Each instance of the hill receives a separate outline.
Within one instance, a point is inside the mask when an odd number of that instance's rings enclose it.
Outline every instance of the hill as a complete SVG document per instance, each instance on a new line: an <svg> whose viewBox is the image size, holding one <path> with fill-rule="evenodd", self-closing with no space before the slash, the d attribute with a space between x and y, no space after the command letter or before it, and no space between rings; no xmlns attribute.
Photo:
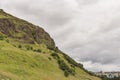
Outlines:
<svg viewBox="0 0 120 80"><path fill-rule="evenodd" d="M43 29L26 21L13 16L7 13L2 10L0 10L0 80L102 80L98 78L89 74L83 67L82 64L79 64L72 59L57 48L54 41L47 32Z"/></svg>

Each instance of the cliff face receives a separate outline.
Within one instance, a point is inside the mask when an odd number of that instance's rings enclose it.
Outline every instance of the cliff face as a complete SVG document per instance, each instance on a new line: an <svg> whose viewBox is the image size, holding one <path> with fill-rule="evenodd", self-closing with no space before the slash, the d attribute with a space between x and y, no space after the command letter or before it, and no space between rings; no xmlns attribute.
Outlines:
<svg viewBox="0 0 120 80"><path fill-rule="evenodd" d="M33 44L35 43L42 44L42 43L46 45L50 48L55 48L55 44L53 40L47 32L42 29L42 28L32 24L28 22L17 18L4 12L3 10L0 10L0 32L11 38L13 38L25 43L29 43Z"/></svg>

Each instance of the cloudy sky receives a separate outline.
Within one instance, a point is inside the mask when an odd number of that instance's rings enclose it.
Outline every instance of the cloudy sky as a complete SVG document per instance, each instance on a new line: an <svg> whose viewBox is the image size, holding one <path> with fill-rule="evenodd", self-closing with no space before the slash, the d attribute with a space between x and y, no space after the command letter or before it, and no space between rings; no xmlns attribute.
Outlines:
<svg viewBox="0 0 120 80"><path fill-rule="evenodd" d="M55 41L57 46L66 53L77 61L84 64L84 67L89 70L94 71L102 71L100 70L107 71L115 71L119 70L120 72L120 0L0 0L0 8L5 9L3 10L14 15L18 17L29 21L44 28L47 32L49 32L52 37Z"/></svg>

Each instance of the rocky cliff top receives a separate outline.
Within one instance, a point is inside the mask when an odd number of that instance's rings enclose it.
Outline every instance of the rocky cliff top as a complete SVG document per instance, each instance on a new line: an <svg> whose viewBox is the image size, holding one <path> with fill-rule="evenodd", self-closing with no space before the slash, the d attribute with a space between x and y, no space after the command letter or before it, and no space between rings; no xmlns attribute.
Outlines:
<svg viewBox="0 0 120 80"><path fill-rule="evenodd" d="M26 21L15 17L5 12L1 9L0 10L0 31L1 33L6 35L7 37L19 40L20 41L26 43L34 44L36 43L40 44L44 44L50 48L55 48L55 44L53 40L47 32L42 28L38 26L32 24Z"/></svg>

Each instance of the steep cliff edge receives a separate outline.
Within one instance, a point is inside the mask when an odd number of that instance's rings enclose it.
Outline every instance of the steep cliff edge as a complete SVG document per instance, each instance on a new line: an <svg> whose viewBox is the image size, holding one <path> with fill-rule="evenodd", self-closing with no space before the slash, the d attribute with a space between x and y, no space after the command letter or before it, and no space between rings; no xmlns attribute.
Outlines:
<svg viewBox="0 0 120 80"><path fill-rule="evenodd" d="M35 43L42 44L42 43L46 45L50 48L55 48L55 44L53 40L48 33L44 31L44 29L38 26L32 24L28 22L15 17L9 14L8 14L2 10L0 10L0 32L4 34L8 37L16 39L22 42L28 43L35 44Z"/></svg>

